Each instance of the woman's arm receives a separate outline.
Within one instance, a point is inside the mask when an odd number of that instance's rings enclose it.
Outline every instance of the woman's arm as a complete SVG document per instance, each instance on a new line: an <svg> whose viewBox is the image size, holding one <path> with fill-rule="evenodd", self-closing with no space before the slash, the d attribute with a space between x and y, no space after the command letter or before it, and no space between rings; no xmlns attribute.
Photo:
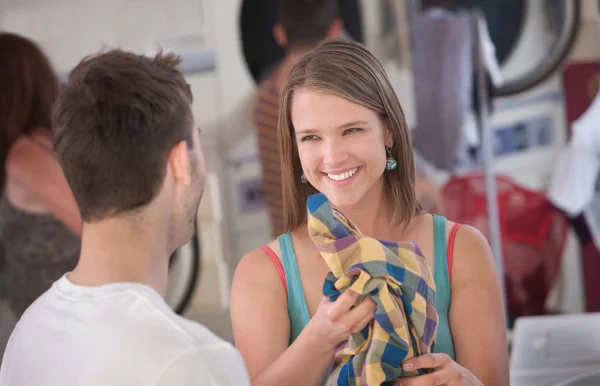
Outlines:
<svg viewBox="0 0 600 386"><path fill-rule="evenodd" d="M457 363L468 370L485 386L509 386L508 353L505 312L499 279L492 253L488 242L478 230L463 224L456 233L453 256L455 257L451 277L451 287L450 328L454 344Z"/></svg>
<svg viewBox="0 0 600 386"><path fill-rule="evenodd" d="M15 142L9 153L6 164L7 175L14 179L31 191L35 193L48 209L74 232L80 236L82 229L82 222L78 207L60 165L48 146L44 146L44 138L39 140L24 136Z"/></svg>
<svg viewBox="0 0 600 386"><path fill-rule="evenodd" d="M445 385L452 386L509 386L508 359L508 348L506 339L505 318L500 286L491 251L487 242L480 232L470 226L462 225L457 233L453 253L455 257L451 277L451 286L450 327L457 361L453 360L445 353L426 354L403 362L404 370L431 369L435 370L425 375L402 379L402 385L411 386Z"/></svg>
<svg viewBox="0 0 600 386"><path fill-rule="evenodd" d="M244 359L253 386L274 385L308 385L321 385L333 358L333 351L320 342L313 340L309 331L305 329L292 345L289 345L290 333L290 323L287 308L287 301L284 287L273 263L264 251L257 249L244 256L236 269L231 290L231 315L236 346Z"/></svg>

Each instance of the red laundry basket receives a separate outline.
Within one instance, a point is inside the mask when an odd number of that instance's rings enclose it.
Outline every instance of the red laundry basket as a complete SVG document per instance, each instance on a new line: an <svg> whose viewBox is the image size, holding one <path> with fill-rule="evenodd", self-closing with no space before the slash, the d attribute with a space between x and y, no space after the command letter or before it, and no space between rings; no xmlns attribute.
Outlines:
<svg viewBox="0 0 600 386"><path fill-rule="evenodd" d="M526 315L540 315L546 313L546 300L559 272L562 254L567 235L568 219L551 205L543 193L523 188L507 177L497 176L496 181L502 249L507 297L507 306L510 319ZM444 214L451 221L472 225L478 229L490 240L484 173L477 172L463 176L451 178L443 188Z"/></svg>

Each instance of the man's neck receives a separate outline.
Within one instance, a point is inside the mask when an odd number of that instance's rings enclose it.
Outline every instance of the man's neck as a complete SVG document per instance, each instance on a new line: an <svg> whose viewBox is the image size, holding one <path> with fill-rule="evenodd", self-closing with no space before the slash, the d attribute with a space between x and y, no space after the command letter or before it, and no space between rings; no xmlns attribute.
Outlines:
<svg viewBox="0 0 600 386"><path fill-rule="evenodd" d="M168 247L166 225L151 227L151 223L161 223L144 218L142 227L128 219L115 219L105 220L89 224L84 224L80 257L77 267L68 276L69 280L79 285L88 286L96 286L113 283L121 283L125 282L145 284L151 287L164 297L166 293L168 273L168 265L170 254ZM162 224L168 224L167 220Z"/></svg>
<svg viewBox="0 0 600 386"><path fill-rule="evenodd" d="M298 48L289 51L284 58L278 67L276 71L275 80L275 84L278 91L281 92L293 67L300 59L304 54L310 50L310 48Z"/></svg>

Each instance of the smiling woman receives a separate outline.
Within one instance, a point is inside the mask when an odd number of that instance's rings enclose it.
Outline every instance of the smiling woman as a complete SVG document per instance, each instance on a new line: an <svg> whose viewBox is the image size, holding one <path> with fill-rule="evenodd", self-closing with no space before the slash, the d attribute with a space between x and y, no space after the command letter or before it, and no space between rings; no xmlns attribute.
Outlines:
<svg viewBox="0 0 600 386"><path fill-rule="evenodd" d="M283 185L285 233L268 245L252 251L242 258L236 270L231 291L231 313L236 344L245 360L253 385L322 385L333 367L337 348L351 336L373 326L375 304L369 294L361 303L357 293L346 291L334 301L324 297L324 284L330 270L326 260L309 235L306 206L308 197L316 193L323 193L334 208L341 212L363 236L380 240L385 245L413 240L425 260L423 275L434 279L436 312L438 316L435 351L413 358L398 351L395 365L412 374L421 369L433 369L425 375L402 378L402 385L480 385L503 386L508 384L508 365L504 315L500 286L489 246L481 234L474 228L450 222L442 217L428 214L420 209L415 196L415 169L410 137L401 106L380 63L362 44L331 38L302 57L292 70L282 93L278 130ZM331 248L342 248L346 242L339 238ZM361 254L363 248L354 248L350 253ZM387 312L379 309L377 315Z"/></svg>
<svg viewBox="0 0 600 386"><path fill-rule="evenodd" d="M367 212L373 212L373 198L382 196L386 182L385 195L395 204L390 211L382 207L376 209L392 215L389 222L406 224L421 209L416 200L414 185L415 181L415 170L410 137L402 109L382 66L372 54L362 55L358 52L347 52L339 47L346 45L364 47L360 44L333 40L329 47L333 50L322 65L314 66L314 55L306 55L297 65L290 75L283 93L279 131L281 143L284 207L284 226L287 231L292 231L302 224L306 217L305 205L308 195L321 191L340 209L354 211L349 206L369 202ZM361 182L349 189L336 190L336 185L323 183L332 179L321 179L321 173L338 174L358 167L358 172L353 179ZM387 148L399 166L385 173L387 158ZM299 183L302 173L311 184L302 188ZM302 133L312 129L311 137L302 138ZM366 67L374 70L369 73L363 72Z"/></svg>
<svg viewBox="0 0 600 386"><path fill-rule="evenodd" d="M380 178L386 166L386 147L390 148L393 144L393 132L386 128L377 113L363 106L334 95L308 89L298 89L294 95L291 117L294 123L295 135L299 157L302 161L302 168L307 180L314 188L323 193L341 210L345 212L358 205L368 205L382 195L384 181Z"/></svg>

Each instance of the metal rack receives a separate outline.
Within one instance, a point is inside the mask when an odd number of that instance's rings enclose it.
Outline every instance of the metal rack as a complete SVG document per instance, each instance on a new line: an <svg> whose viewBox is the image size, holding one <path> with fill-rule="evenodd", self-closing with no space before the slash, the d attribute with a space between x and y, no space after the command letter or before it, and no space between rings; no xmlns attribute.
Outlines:
<svg viewBox="0 0 600 386"><path fill-rule="evenodd" d="M503 262L495 176L493 165L494 156L492 130L489 124L489 114L486 101L487 95L485 80L485 70L481 58L480 48L481 32L480 27L483 20L483 13L476 9L473 13L473 21L475 25L475 56L476 84L478 95L477 105L479 109L478 122L481 134L485 182L490 236L490 242L502 286L503 295L506 299L506 293L504 281L504 266ZM493 90L493 97L502 97L511 96L525 92L541 84L560 67L568 56L574 44L578 34L581 9L581 0L565 0L565 23L558 39L547 58L530 73L523 76L515 81L506 84L499 88Z"/></svg>

